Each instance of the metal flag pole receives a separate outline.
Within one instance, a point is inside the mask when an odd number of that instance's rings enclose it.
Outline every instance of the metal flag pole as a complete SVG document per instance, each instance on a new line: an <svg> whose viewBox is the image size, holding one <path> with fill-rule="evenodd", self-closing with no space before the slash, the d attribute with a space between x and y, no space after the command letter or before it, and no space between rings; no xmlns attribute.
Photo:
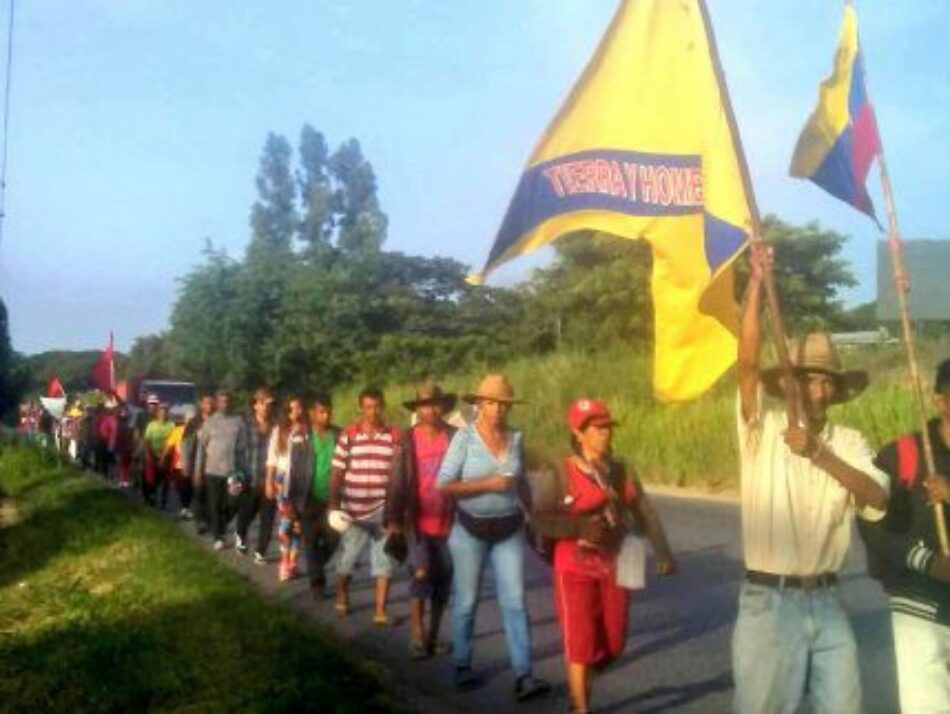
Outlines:
<svg viewBox="0 0 950 714"><path fill-rule="evenodd" d="M752 224L751 242L764 245L761 229L761 220L742 143L730 98L726 85L714 33L705 0L698 0L705 28L711 59L737 158L741 176L749 207ZM795 376L789 352L781 309L771 267L765 270L763 277L772 336L780 365L785 376L786 409L789 424L799 424L801 415L798 382Z"/></svg>
<svg viewBox="0 0 950 714"><path fill-rule="evenodd" d="M888 217L888 243L893 272L893 278L899 309L911 387L917 407L926 468L928 476L936 475L933 447L928 427L926 403L920 375L919 364L908 303L908 296L910 285L905 264L891 185L882 146L877 157L883 196ZM950 555L950 542L945 521L943 503L933 503L936 531L941 551L944 556Z"/></svg>

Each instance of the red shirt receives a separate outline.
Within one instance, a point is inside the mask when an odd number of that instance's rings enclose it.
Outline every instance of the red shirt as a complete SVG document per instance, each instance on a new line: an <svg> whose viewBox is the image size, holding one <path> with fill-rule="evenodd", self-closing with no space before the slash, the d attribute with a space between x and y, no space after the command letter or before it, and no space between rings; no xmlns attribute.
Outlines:
<svg viewBox="0 0 950 714"><path fill-rule="evenodd" d="M438 536L448 536L452 522L452 505L450 500L439 491L437 483L438 472L449 445L448 431L441 428L432 439L426 436L422 429L416 428L411 431L415 459L418 508L415 526L417 532L427 535Z"/></svg>
<svg viewBox="0 0 950 714"><path fill-rule="evenodd" d="M565 504L568 513L575 515L588 514L593 515L602 509L607 503L607 477L594 472L592 468L582 465L574 457L565 460L565 471L567 478ZM597 576L614 574L616 565L616 552L581 544L576 539L561 539L555 544L553 565L556 572L573 572ZM614 473L613 484L615 489L620 489L618 495L625 504L631 504L636 498L637 492L632 479L626 478L625 472Z"/></svg>

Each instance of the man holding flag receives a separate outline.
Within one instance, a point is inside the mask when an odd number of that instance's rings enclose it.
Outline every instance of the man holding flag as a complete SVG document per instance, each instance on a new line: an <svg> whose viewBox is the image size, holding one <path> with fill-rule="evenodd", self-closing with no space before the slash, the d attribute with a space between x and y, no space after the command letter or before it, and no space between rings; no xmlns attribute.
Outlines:
<svg viewBox="0 0 950 714"><path fill-rule="evenodd" d="M765 392L783 398L792 384L780 368L759 372L761 294L766 273L771 267L771 251L761 244L754 243L738 350L739 405L738 426L741 473L741 510L746 578L740 593L738 618L733 638L733 668L736 711L742 714L794 713L807 690L815 713L861 713L861 689L855 639L837 590L837 575L848 552L854 512L870 521L882 518L887 504L889 478L873 464L874 455L864 438L855 430L827 422L827 408L855 397L867 386L867 373L842 370L828 334L812 332L799 342L794 358L793 378L797 383L804 423L791 422L785 413L764 409Z"/></svg>

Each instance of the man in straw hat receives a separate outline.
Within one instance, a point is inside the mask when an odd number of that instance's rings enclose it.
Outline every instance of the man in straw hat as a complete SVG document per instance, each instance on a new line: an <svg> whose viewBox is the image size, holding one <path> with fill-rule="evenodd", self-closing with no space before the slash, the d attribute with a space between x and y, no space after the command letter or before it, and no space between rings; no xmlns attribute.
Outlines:
<svg viewBox="0 0 950 714"><path fill-rule="evenodd" d="M391 513L389 520L402 526L411 538L410 563L412 575L410 586L410 655L415 659L422 659L447 649L439 643L440 624L450 595L452 578L452 559L447 545L453 519L452 500L439 490L437 482L438 472L456 429L444 421L444 415L453 411L457 395L443 392L440 386L430 379L417 386L415 399L405 402L403 406L415 415L415 425L403 432L394 467L387 507ZM424 619L427 600L430 604L429 627L425 628Z"/></svg>
<svg viewBox="0 0 950 714"><path fill-rule="evenodd" d="M950 712L950 557L940 554L932 502L947 502L950 495L947 476L950 472L950 358L938 366L934 387L934 402L938 415L927 424L937 475L928 476L920 432L904 435L884 447L875 461L891 478L891 497L886 517L880 521L858 524L867 548L871 574L878 578L889 595L901 710L906 713ZM943 516L946 521L948 512L945 507Z"/></svg>
<svg viewBox="0 0 950 714"><path fill-rule="evenodd" d="M847 556L854 513L871 521L882 518L887 504L889 479L873 462L873 452L859 432L827 421L827 408L855 398L867 385L867 374L843 370L827 333L812 333L802 338L792 350L794 385L788 384L781 369L758 370L761 341L760 310L763 277L773 261L770 248L753 243L750 255L750 275L740 333L738 356L739 401L738 426L741 467L741 510L746 578L740 593L739 611L733 639L733 662L736 711L743 713L795 712L807 691L816 712L860 713L861 695L855 638L837 591L837 574ZM780 398L791 385L797 387L804 424L789 424L785 411L763 409L763 390Z"/></svg>

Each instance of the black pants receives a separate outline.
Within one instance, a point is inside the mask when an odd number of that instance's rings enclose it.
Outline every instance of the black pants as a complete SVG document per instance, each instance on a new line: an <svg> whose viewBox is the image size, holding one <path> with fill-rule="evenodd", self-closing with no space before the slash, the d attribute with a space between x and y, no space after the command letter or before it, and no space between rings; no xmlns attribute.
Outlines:
<svg viewBox="0 0 950 714"><path fill-rule="evenodd" d="M239 502L236 527L236 532L243 542L247 544L247 537L250 526L255 517L259 516L257 545L254 550L266 556L269 547L273 532L276 510L276 501L266 499L261 488L252 488L242 493Z"/></svg>
<svg viewBox="0 0 950 714"><path fill-rule="evenodd" d="M191 507L193 495L193 487L190 479L185 478L180 471L176 469L167 473L162 483L160 501L162 509L166 508L170 488L173 484L177 494L180 509L187 509Z"/></svg>
<svg viewBox="0 0 950 714"><path fill-rule="evenodd" d="M302 541L306 559L308 575L311 587L324 586L326 581L325 572L326 564L332 556L339 542L339 534L330 527L327 521L327 503L313 499L309 499L301 514Z"/></svg>
<svg viewBox="0 0 950 714"><path fill-rule="evenodd" d="M211 531L215 540L223 540L227 526L231 519L235 509L234 499L228 492L226 476L206 474L205 479L207 491L208 519Z"/></svg>

